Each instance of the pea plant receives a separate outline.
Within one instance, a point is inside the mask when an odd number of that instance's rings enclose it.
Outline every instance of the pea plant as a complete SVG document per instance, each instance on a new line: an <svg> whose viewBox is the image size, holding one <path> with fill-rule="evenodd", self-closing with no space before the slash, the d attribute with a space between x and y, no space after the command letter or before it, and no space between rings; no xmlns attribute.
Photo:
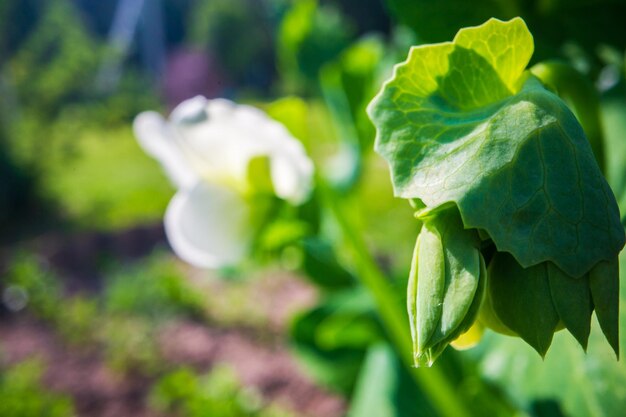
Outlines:
<svg viewBox="0 0 626 417"><path fill-rule="evenodd" d="M586 350L594 308L606 338L619 356L618 325L618 296L619 280L617 256L626 241L616 200L594 157L592 148L575 116L558 96L548 90L537 77L525 70L533 52L533 39L522 19L505 22L493 19L478 27L461 29L452 42L411 48L408 60L396 67L394 74L368 109L378 131L376 149L390 164L395 195L410 200L423 224L417 240L408 287L407 299L416 365L431 365L444 348L474 325L488 327L500 333L519 336L543 356L549 348L554 332L565 326Z"/></svg>
<svg viewBox="0 0 626 417"><path fill-rule="evenodd" d="M405 61L397 64L377 95L365 88L355 89L356 81L342 73L344 62L374 63L385 54L375 41L365 40L340 61L321 70L322 95L335 120L353 120L352 128L341 130L347 142L333 162L347 175L337 175L310 155L310 134L297 114L312 117L312 107L299 111L302 102L293 97L258 108L221 99L194 98L180 104L167 120L152 111L137 116L134 126L140 145L161 164L178 190L165 213L165 229L173 250L184 260L201 268L247 268L291 254L292 263L320 287L323 302L295 319L292 331L294 342L320 381L353 397L350 416L367 416L373 392L390 392L408 381L414 392L394 396L409 396L434 415L450 416L489 415L513 415L518 406L495 392L487 382L479 382L472 395L458 393L459 374L475 375L476 368L451 371L446 346L464 349L478 344L486 329L520 339L544 358L557 331L567 329L586 352L589 342L593 311L609 346L619 358L619 256L626 239L617 201L605 178L606 161L593 95L577 84L577 72L563 63L545 62L527 68L535 49L532 35L521 17L506 21L491 19L479 26L460 29L452 41L411 47ZM393 282L380 259L373 255L358 226L359 209L347 199L361 176L360 156L375 138L374 149L389 165L394 196L407 200L413 214L399 220L418 229L412 261L407 263L408 278ZM381 77L369 74L370 85ZM445 366L433 365L440 356Z"/></svg>

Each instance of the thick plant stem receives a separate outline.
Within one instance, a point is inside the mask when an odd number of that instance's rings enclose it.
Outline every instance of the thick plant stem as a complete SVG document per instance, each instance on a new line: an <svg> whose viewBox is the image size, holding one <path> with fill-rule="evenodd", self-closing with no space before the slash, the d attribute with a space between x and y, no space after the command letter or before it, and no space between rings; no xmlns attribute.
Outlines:
<svg viewBox="0 0 626 417"><path fill-rule="evenodd" d="M409 325L403 305L394 292L387 279L371 256L359 230L351 223L351 219L344 211L341 202L329 187L324 185L323 180L318 178L318 188L326 206L332 214L343 235L346 247L354 261L354 266L357 277L368 290L374 298L378 313L382 321L390 339L403 362L417 384L424 393L441 416L452 417L470 417L470 413L461 400L458 392L439 367L427 368L417 368L413 366L412 347Z"/></svg>

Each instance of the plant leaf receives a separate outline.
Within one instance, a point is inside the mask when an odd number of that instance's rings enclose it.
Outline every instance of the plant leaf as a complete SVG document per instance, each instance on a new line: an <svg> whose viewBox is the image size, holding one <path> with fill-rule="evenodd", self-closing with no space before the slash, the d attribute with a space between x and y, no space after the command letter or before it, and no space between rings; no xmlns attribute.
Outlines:
<svg viewBox="0 0 626 417"><path fill-rule="evenodd" d="M555 266L551 264L547 264L547 269L551 295L554 306L561 320L565 326L586 351L590 331L591 321L591 316L593 309L588 276L578 279L574 279L566 275Z"/></svg>
<svg viewBox="0 0 626 417"><path fill-rule="evenodd" d="M510 252L522 266L527 267L550 260L570 276L581 277L600 261L613 258L624 245L625 238L615 198L598 168L583 131L574 116L559 98L544 88L536 79L521 72L533 50L532 39L521 19L503 22L492 19L482 26L460 30L453 42L413 47L407 61L397 66L394 75L367 109L377 129L376 150L390 163L395 193L398 197L419 199L431 210L451 202L457 205L466 228L484 229L493 240L498 250ZM514 53L504 53L503 45L510 45Z"/></svg>
<svg viewBox="0 0 626 417"><path fill-rule="evenodd" d="M508 253L496 253L488 268L489 281L488 286L494 311L504 325L516 333L536 350L543 358L550 346L555 331L559 322L559 317L553 305L548 279L547 264L542 264L527 268L522 268Z"/></svg>
<svg viewBox="0 0 626 417"><path fill-rule="evenodd" d="M626 408L626 361L617 361L600 328L597 321L593 319L587 354L578 346L578 342L564 332L556 332L549 352L543 360L530 348L514 339L487 332L483 340L475 349L459 353L467 358L472 357L479 360L483 375L490 381L498 385L520 406L528 409L533 403L540 399L552 399L559 402L565 415L573 417L622 417ZM622 286L619 293L620 307L621 339L624 347L626 319L626 286ZM626 252L622 252L620 256L621 279L626 278Z"/></svg>
<svg viewBox="0 0 626 417"><path fill-rule="evenodd" d="M604 261L597 264L589 273L589 279L591 294L595 308L597 318L603 332L618 358L619 358L619 269L617 257L608 262Z"/></svg>

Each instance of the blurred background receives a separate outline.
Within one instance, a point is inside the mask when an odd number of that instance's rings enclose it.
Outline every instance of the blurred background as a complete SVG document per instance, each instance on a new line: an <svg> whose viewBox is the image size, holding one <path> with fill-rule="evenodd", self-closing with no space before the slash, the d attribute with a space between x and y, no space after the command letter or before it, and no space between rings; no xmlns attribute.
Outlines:
<svg viewBox="0 0 626 417"><path fill-rule="evenodd" d="M404 290L417 228L407 203L393 198L385 163L372 153L374 131L364 110L395 63L404 60L410 45L450 40L460 27L480 24L489 18L523 16L535 38L534 63L556 58L573 66L600 100L601 124L607 147L607 176L624 213L626 206L626 87L625 83L626 1L617 0L281 0L0 0L0 416L88 416L335 417L438 416L387 345L370 298L357 284L339 245L334 247L332 226L296 245L267 241L255 267L213 272L196 270L180 262L169 250L162 227L162 216L174 191L158 164L141 151L131 132L132 119L149 108L166 114L177 104L196 95L222 97L259 106L288 127L305 145L317 165L344 193L363 238L400 295ZM558 335L545 362L520 341L490 334L473 351L445 353L440 365L478 415L571 416L621 416L626 408L626 365L615 362L596 327L587 356L567 335Z"/></svg>

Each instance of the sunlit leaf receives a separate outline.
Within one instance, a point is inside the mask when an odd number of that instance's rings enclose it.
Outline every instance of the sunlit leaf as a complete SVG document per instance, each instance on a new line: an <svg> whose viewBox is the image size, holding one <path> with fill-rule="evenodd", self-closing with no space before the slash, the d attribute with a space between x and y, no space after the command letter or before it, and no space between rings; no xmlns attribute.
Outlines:
<svg viewBox="0 0 626 417"><path fill-rule="evenodd" d="M453 42L413 47L406 62L396 66L395 73L369 107L369 113L377 128L376 150L390 163L396 196L410 199L419 199L431 210L452 202L459 207L465 227L483 229L491 238L499 251L510 252L524 268L546 261L552 261L570 276L581 277L601 260L611 260L624 245L624 235L615 198L599 170L584 133L574 116L559 98L547 90L534 78L522 72L533 51L533 41L523 21L519 18L504 22L492 19L477 28L461 29Z"/></svg>

